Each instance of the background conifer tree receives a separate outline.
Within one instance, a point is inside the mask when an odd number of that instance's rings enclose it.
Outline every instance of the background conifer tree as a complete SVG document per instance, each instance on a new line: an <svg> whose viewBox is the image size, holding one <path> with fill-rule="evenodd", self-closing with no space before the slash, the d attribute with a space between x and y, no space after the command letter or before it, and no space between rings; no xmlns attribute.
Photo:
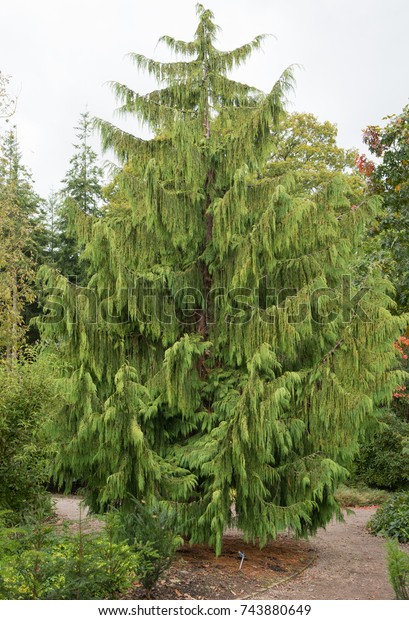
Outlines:
<svg viewBox="0 0 409 620"><path fill-rule="evenodd" d="M101 208L103 172L97 161L98 157L90 144L92 125L89 112L84 112L80 117L79 125L75 129L78 141L74 146L74 153L70 160L70 166L62 182L62 188L59 194L59 205L57 206L56 221L57 238L53 253L55 264L64 276L76 278L79 283L84 283L86 268L84 264L80 264L79 256L81 249L75 222L82 214L86 216L96 216Z"/></svg>
<svg viewBox="0 0 409 620"><path fill-rule="evenodd" d="M30 304L35 300L34 283L35 266L42 259L46 235L43 208L43 202L34 190L31 175L22 162L15 127L5 133L0 142L0 350L10 360L15 360L30 319Z"/></svg>
<svg viewBox="0 0 409 620"><path fill-rule="evenodd" d="M44 333L57 339L68 370L63 380L65 404L61 409L58 426L59 452L55 475L64 482L80 479L86 485L88 502L97 510L114 501L127 508L129 493L148 502L161 500L178 530L196 541L209 541L220 552L224 528L233 522L232 503L237 513L237 523L247 537L264 542L289 526L300 536L325 524L338 509L333 494L358 448L359 436L374 418L374 405L389 399L398 376L390 370L394 360L393 342L402 327L402 319L391 316L386 285L375 277L365 283L367 290L356 291L349 278L360 233L377 208L376 198L351 206L351 186L342 173L328 175L314 190L297 171L273 166L277 125L283 115L284 99L293 82L291 69L286 70L268 94L228 78L229 71L243 63L262 43L262 36L228 53L214 47L218 30L211 12L197 5L199 23L193 41L185 42L166 36L161 39L181 60L162 63L131 53L134 63L158 79L158 89L142 96L121 83L112 84L123 113L133 115L153 130L154 138L145 141L98 119L104 149L113 149L123 166L107 193L110 199L105 215L94 223L80 219L83 240L92 275L85 295L52 271L43 270L44 283L60 288L65 308L64 319L45 318Z"/></svg>

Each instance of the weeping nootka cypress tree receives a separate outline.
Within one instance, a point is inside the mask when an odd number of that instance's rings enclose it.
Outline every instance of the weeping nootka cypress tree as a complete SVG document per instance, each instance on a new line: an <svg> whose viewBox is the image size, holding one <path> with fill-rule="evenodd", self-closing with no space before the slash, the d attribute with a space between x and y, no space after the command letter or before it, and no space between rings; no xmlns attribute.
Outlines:
<svg viewBox="0 0 409 620"><path fill-rule="evenodd" d="M377 207L376 199L350 206L350 187L342 175L330 175L329 181L313 191L294 170L281 174L279 165L269 166L274 129L283 113L283 100L293 81L291 70L286 70L268 94L227 78L228 71L242 64L262 43L262 36L228 53L215 48L217 29L211 12L198 5L198 26L192 43L165 36L162 40L182 60L163 63L132 53L134 63L158 79L159 89L142 96L121 83L112 84L123 111L149 126L155 137L144 141L102 120L96 121L104 148L114 150L122 165L111 187L106 215L96 222L84 217L78 222L93 275L85 291L48 271L44 280L63 292L64 319L48 319L43 330L57 338L68 367L63 381L65 401L58 419L59 455L55 473L62 481L83 480L91 507L102 509L112 501L127 507L129 494L148 502L162 501L179 531L195 541L209 541L220 553L223 530L232 520L232 505L244 535L263 544L288 526L299 536L314 531L338 511L333 494L357 448L360 436L376 416L376 405L388 399L398 376L390 370L394 357L393 343L403 322L390 314L386 284L371 277L357 292L350 277L360 232Z"/></svg>

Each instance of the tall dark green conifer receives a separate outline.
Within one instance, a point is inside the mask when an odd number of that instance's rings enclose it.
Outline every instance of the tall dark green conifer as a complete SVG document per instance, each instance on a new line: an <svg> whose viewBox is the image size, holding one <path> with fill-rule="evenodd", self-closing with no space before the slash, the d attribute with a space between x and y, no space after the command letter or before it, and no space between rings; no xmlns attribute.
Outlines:
<svg viewBox="0 0 409 620"><path fill-rule="evenodd" d="M92 130L92 122L88 111L81 114L79 126L75 128L78 141L74 146L75 151L70 160L70 167L62 182L63 186L60 195L61 204L57 210L57 218L56 225L58 232L57 247L54 248L54 259L63 276L76 276L80 283L84 283L85 275L85 266L80 264L79 256L81 249L81 245L79 241L75 221L82 214L86 216L96 216L101 206L102 198L102 186L103 172L97 161L98 156L91 146L90 141Z"/></svg>
<svg viewBox="0 0 409 620"><path fill-rule="evenodd" d="M264 542L288 526L301 536L325 524L338 509L333 494L357 448L360 434L374 417L374 405L389 398L398 377L389 370L394 360L393 342L403 322L389 313L390 300L382 281L367 282L368 291L348 290L351 262L360 233L377 205L376 199L351 208L348 184L341 174L332 175L313 192L295 172L268 166L277 124L283 113L283 100L293 81L291 70L286 70L268 95L226 77L230 70L242 64L262 43L262 36L228 53L215 48L217 30L211 12L198 5L199 23L193 41L186 43L167 36L161 40L183 59L165 64L132 53L134 63L158 79L159 89L142 96L122 84L112 84L124 114L131 114L152 128L155 138L144 141L101 120L97 121L104 148L114 150L123 166L111 189L106 215L94 224L81 219L86 256L93 274L84 293L51 272L44 273L45 282L62 290L65 313L63 320L50 317L44 327L46 335L55 335L69 368L63 382L65 398L58 429L61 448L55 473L63 480L81 479L87 487L87 499L95 509L114 501L128 505L128 494L165 504L179 532L190 535L192 541L209 541L220 553L223 530L233 521L232 504L237 512L237 523L247 537Z"/></svg>

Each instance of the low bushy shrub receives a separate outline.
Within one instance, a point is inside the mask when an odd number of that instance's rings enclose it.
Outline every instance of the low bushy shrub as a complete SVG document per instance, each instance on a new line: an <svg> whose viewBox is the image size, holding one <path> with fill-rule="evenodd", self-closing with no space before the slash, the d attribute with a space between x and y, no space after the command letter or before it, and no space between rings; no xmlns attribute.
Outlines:
<svg viewBox="0 0 409 620"><path fill-rule="evenodd" d="M119 514L123 530L123 535L138 554L138 565L136 573L138 579L146 590L148 596L161 575L170 567L176 551L183 543L183 539L177 535L169 528L167 514L158 505L151 510L137 500L133 500L132 509Z"/></svg>
<svg viewBox="0 0 409 620"><path fill-rule="evenodd" d="M392 412L383 415L381 419L382 427L375 435L372 440L362 446L356 464L356 478L370 486L392 490L404 489L409 487L409 422Z"/></svg>
<svg viewBox="0 0 409 620"><path fill-rule="evenodd" d="M56 397L49 362L46 358L37 358L35 352L26 359L10 367L0 363L0 510L12 510L17 517L24 515L37 508L39 503L43 505L48 501L45 486L49 479L50 473L49 463L52 449L50 440L46 429L49 412ZM50 511L51 503L47 502Z"/></svg>
<svg viewBox="0 0 409 620"><path fill-rule="evenodd" d="M128 589L134 581L139 562L139 554L124 541L115 542L118 535L118 525L114 519L108 519L107 527L103 531L96 533L83 533L81 525L78 533L74 535L57 533L52 525L44 523L40 517L37 523L10 527L6 521L7 515L3 515L3 521L0 525L0 599L25 600L42 599L73 600L114 598Z"/></svg>
<svg viewBox="0 0 409 620"><path fill-rule="evenodd" d="M388 572L389 580L394 590L397 600L409 600L409 555L399 549L397 541L389 541L387 546L388 556Z"/></svg>
<svg viewBox="0 0 409 620"><path fill-rule="evenodd" d="M368 528L371 533L397 539L399 541L403 543L409 542L409 491L398 493L380 507L368 523Z"/></svg>
<svg viewBox="0 0 409 620"><path fill-rule="evenodd" d="M38 599L47 598L48 593L56 588L62 568L61 556L51 553L54 541L53 529L51 525L43 523L41 514L36 523L31 523L32 517L23 524L15 525L10 525L15 519L15 515L10 512L3 512L0 517L0 599Z"/></svg>

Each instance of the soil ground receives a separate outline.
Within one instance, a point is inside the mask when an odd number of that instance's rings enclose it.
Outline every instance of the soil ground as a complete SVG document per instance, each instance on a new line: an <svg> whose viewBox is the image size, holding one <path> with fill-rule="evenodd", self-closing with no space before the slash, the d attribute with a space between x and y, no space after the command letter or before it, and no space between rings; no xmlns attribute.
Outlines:
<svg viewBox="0 0 409 620"><path fill-rule="evenodd" d="M253 599L257 591L268 589L285 578L291 578L304 569L316 558L310 545L282 537L260 550L258 547L244 543L240 536L231 535L224 538L221 557L215 557L214 550L204 545L186 545L178 551L171 568L152 592L152 597L159 600L174 599ZM141 587L136 587L124 598L133 599L146 598L146 594ZM239 552L246 555L241 569Z"/></svg>
<svg viewBox="0 0 409 620"><path fill-rule="evenodd" d="M232 531L225 537L222 555L217 559L212 550L204 545L185 546L179 552L170 570L152 593L152 597L158 600L191 599L244 599L283 600L387 600L395 598L387 579L385 540L370 535L366 529L366 523L377 507L364 508L355 508L353 514L346 515L344 523L333 521L315 536L307 541L297 541L286 535L282 535L262 550L244 543L239 534ZM80 500L76 497L55 496L56 511L60 519L78 520ZM126 598L133 599L144 599L146 595L142 588L136 585ZM101 527L101 522L87 517L88 526L92 529ZM239 551L244 552L246 556L241 571Z"/></svg>

